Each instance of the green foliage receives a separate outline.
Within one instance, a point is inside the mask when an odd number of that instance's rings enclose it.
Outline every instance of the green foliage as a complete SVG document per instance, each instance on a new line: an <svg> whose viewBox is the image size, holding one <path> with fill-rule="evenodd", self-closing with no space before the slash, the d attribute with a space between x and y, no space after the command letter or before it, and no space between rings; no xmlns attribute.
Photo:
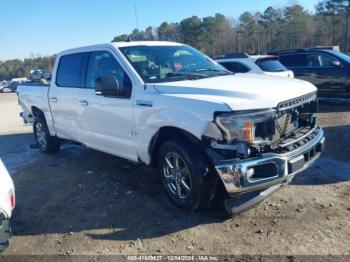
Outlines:
<svg viewBox="0 0 350 262"><path fill-rule="evenodd" d="M128 35L123 35L115 37L112 41L123 41L129 39L130 36L132 40L146 40L155 39L181 42L198 48L210 55L216 55L231 52L246 52L255 53L264 52L282 49L299 48L305 48L319 46L340 45L344 51L349 51L349 30L350 0L322 0L315 7L315 14L311 13L298 4L276 9L272 7L268 7L262 12L251 13L245 11L239 18L238 23L234 23L228 18L220 14L212 16L201 18L194 16L184 19L178 23L172 23L164 22L153 30L140 31L135 31Z"/></svg>
<svg viewBox="0 0 350 262"><path fill-rule="evenodd" d="M21 60L17 59L4 61L0 61L0 80L10 80L13 78L29 77L30 73L31 70L35 69L48 70L52 70L55 60L55 56L51 56L47 57L42 57L32 58Z"/></svg>

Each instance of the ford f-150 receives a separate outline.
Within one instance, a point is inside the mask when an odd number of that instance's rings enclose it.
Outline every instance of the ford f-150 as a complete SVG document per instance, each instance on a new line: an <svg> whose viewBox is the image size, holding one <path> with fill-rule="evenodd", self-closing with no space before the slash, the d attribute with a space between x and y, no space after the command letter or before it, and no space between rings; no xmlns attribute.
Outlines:
<svg viewBox="0 0 350 262"><path fill-rule="evenodd" d="M323 131L319 126L316 115L318 106L315 86L307 82L293 79L253 74L233 74L201 52L187 45L170 42L147 41L143 42L122 42L71 49L58 54L55 64L50 85L19 86L17 93L23 110L21 114L25 121L33 124L35 137L41 151L51 153L58 151L63 140L75 141L94 149L158 168L164 190L174 204L181 208L194 210L209 205L213 199L220 183L227 192L226 208L234 215L256 204L291 181L295 175L310 166L322 152L325 140Z"/></svg>

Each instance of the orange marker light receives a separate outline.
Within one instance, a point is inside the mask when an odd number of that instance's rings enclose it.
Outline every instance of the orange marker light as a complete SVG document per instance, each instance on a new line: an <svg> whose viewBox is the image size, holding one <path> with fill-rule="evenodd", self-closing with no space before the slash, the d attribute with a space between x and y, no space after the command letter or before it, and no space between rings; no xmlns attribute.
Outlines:
<svg viewBox="0 0 350 262"><path fill-rule="evenodd" d="M254 142L253 135L253 126L251 122L246 122L244 126L244 136L247 142L252 144Z"/></svg>

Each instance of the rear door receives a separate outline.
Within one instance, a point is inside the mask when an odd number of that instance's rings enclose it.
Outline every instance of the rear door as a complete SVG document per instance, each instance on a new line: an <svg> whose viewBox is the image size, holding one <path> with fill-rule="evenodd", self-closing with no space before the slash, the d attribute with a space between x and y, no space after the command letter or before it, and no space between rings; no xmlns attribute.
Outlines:
<svg viewBox="0 0 350 262"><path fill-rule="evenodd" d="M289 69L292 70L296 78L311 82L312 82L312 73L309 69L307 65L307 55L302 53L300 54L288 54L279 56L279 59L282 64Z"/></svg>
<svg viewBox="0 0 350 262"><path fill-rule="evenodd" d="M113 51L100 50L91 52L87 63L85 88L80 90L79 95L80 106L79 127L82 131L82 139L84 144L95 149L125 158L137 161L137 145L135 137L133 115L132 83L130 78L119 62ZM108 97L95 94L95 82L98 77L112 76L116 78L124 93L118 97Z"/></svg>
<svg viewBox="0 0 350 262"><path fill-rule="evenodd" d="M330 91L334 89L341 88L345 88L345 83L343 79L343 71L344 71L342 63L336 58L330 55L318 52L316 52L308 55L307 59L307 63L309 67L310 72L312 72L312 82L320 89L324 91Z"/></svg>
<svg viewBox="0 0 350 262"><path fill-rule="evenodd" d="M55 81L51 83L49 94L49 103L56 132L58 137L70 140L81 142L80 135L81 131L78 122L80 105L79 102L79 92L82 87L82 79L84 63L87 57L87 53L75 53L61 56L59 62L57 69Z"/></svg>

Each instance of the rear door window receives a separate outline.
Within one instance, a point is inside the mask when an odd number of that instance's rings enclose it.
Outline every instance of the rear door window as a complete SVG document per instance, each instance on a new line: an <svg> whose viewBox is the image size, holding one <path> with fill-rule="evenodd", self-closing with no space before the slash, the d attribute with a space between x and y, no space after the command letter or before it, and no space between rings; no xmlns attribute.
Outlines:
<svg viewBox="0 0 350 262"><path fill-rule="evenodd" d="M278 59L274 58L268 59L263 59L257 62L258 65L263 71L268 72L280 72L287 71L287 69L282 65Z"/></svg>
<svg viewBox="0 0 350 262"><path fill-rule="evenodd" d="M82 87L82 74L84 62L86 54L87 53L74 53L76 54L65 55L60 58L57 74L56 84L61 87L73 87L78 88Z"/></svg>
<svg viewBox="0 0 350 262"><path fill-rule="evenodd" d="M248 66L241 64L243 63L235 62L221 62L220 64L230 71L234 73L246 73L250 71L251 70Z"/></svg>
<svg viewBox="0 0 350 262"><path fill-rule="evenodd" d="M298 54L294 55L285 55L279 56L279 59L282 64L287 67L306 67L307 65L307 56L303 54Z"/></svg>

